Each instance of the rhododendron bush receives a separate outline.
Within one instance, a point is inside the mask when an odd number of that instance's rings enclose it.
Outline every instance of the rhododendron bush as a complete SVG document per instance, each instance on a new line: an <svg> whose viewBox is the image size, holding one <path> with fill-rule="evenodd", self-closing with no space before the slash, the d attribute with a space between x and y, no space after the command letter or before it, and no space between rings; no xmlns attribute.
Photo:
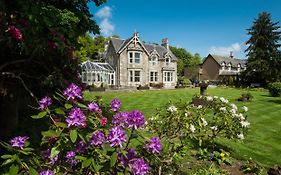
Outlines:
<svg viewBox="0 0 281 175"><path fill-rule="evenodd" d="M51 98L47 96L42 98L39 102L38 106L39 114L31 117L37 119L48 117L51 125L48 131L42 131L42 140L40 148L31 148L29 143L30 139L28 136L18 136L11 139L9 143L1 142L1 145L7 148L11 154L1 156L3 161L2 166L8 174L38 174L42 175L63 174L94 174L98 173L107 174L129 174L142 175L150 173L153 174L158 171L157 162L161 153L162 145L158 137L145 137L141 134L146 127L146 123L144 115L140 111L136 110L124 112L120 111L121 103L120 99L114 99L108 104L103 103L102 99L97 99L93 101L84 101L80 87L74 84L70 84L62 93L58 93Z"/></svg>

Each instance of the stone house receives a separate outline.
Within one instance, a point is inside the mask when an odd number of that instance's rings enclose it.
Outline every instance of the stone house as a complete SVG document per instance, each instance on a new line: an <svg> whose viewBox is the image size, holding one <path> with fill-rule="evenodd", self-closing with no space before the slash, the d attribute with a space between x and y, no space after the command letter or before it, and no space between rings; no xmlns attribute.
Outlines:
<svg viewBox="0 0 281 175"><path fill-rule="evenodd" d="M164 88L172 88L176 86L177 78L177 59L175 55L169 50L169 44L167 38L163 39L161 45L153 44L148 44L143 42L139 39L139 35L136 31L133 36L125 40L117 38L111 38L106 46L105 59L111 66L115 71L115 84L119 87L133 87L150 85L155 84L163 84Z"/></svg>
<svg viewBox="0 0 281 175"><path fill-rule="evenodd" d="M203 62L199 71L199 79L202 80L222 80L225 78L231 77L236 78L242 71L246 69L246 60L238 59L233 56L231 52L229 56L222 56L210 54L205 58L204 62Z"/></svg>

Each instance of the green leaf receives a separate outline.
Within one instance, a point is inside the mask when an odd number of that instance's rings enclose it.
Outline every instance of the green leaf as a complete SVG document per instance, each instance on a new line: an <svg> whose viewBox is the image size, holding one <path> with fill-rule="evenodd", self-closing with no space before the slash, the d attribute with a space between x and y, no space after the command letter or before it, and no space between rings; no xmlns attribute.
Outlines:
<svg viewBox="0 0 281 175"><path fill-rule="evenodd" d="M66 128L67 126L67 124L65 123L60 122L56 122L55 125L58 127Z"/></svg>
<svg viewBox="0 0 281 175"><path fill-rule="evenodd" d="M2 166L6 165L15 161L15 160L12 159L9 159L5 160L2 164Z"/></svg>
<svg viewBox="0 0 281 175"><path fill-rule="evenodd" d="M38 173L35 169L31 168L30 167L29 172L30 174L28 175L38 175Z"/></svg>
<svg viewBox="0 0 281 175"><path fill-rule="evenodd" d="M82 163L82 168L85 168L90 166L92 162L92 159L85 159Z"/></svg>
<svg viewBox="0 0 281 175"><path fill-rule="evenodd" d="M37 115L30 116L34 119L39 119L44 117L48 114L46 113L48 112L44 111L42 112L41 112Z"/></svg>
<svg viewBox="0 0 281 175"><path fill-rule="evenodd" d="M115 165L117 158L117 153L115 152L114 151L111 157L110 164L111 168L112 167Z"/></svg>
<svg viewBox="0 0 281 175"><path fill-rule="evenodd" d="M57 147L53 147L51 150L51 155L50 159L52 159L59 154L59 152L61 151L57 150Z"/></svg>
<svg viewBox="0 0 281 175"><path fill-rule="evenodd" d="M12 165L9 170L9 175L17 175L19 170L19 167L16 165Z"/></svg>
<svg viewBox="0 0 281 175"><path fill-rule="evenodd" d="M73 107L71 104L66 103L65 106L66 109L69 109Z"/></svg>
<svg viewBox="0 0 281 175"><path fill-rule="evenodd" d="M75 159L80 160L86 160L88 158L81 156L75 156Z"/></svg>
<svg viewBox="0 0 281 175"><path fill-rule="evenodd" d="M60 108L56 108L55 111L55 113L61 115L65 115L65 112Z"/></svg>
<svg viewBox="0 0 281 175"><path fill-rule="evenodd" d="M93 161L93 164L92 164L96 172L100 172L98 171L103 167L101 165L97 164L96 165Z"/></svg>
<svg viewBox="0 0 281 175"><path fill-rule="evenodd" d="M74 129L70 131L70 138L73 143L75 143L77 139L77 131L78 130Z"/></svg>
<svg viewBox="0 0 281 175"><path fill-rule="evenodd" d="M6 159L11 158L13 156L11 155L2 155L1 158Z"/></svg>
<svg viewBox="0 0 281 175"><path fill-rule="evenodd" d="M41 134L45 137L57 137L61 134L58 132L53 130L50 130L46 131L42 131Z"/></svg>
<svg viewBox="0 0 281 175"><path fill-rule="evenodd" d="M77 105L81 108L87 108L87 106L81 103L77 103Z"/></svg>

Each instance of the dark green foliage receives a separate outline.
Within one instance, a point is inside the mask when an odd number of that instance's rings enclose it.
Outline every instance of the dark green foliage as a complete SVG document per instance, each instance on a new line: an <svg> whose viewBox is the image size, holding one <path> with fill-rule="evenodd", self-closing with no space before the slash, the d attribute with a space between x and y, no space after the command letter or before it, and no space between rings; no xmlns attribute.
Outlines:
<svg viewBox="0 0 281 175"><path fill-rule="evenodd" d="M246 80L251 83L259 83L264 86L269 82L276 81L280 76L280 65L279 67L281 61L280 56L280 51L277 50L280 46L279 42L281 38L280 26L278 26L278 22L272 22L270 14L266 12L261 12L258 17L253 23L252 27L248 31L248 35L250 35L250 39L246 43L249 47L244 51L247 53L248 59L247 68L244 75Z"/></svg>
<svg viewBox="0 0 281 175"><path fill-rule="evenodd" d="M281 95L281 82L273 82L275 83L270 83L268 86L269 92L271 96L276 97L280 97Z"/></svg>
<svg viewBox="0 0 281 175"><path fill-rule="evenodd" d="M240 97L239 96L238 101L252 101L253 97L253 95L249 92L245 93L242 93Z"/></svg>

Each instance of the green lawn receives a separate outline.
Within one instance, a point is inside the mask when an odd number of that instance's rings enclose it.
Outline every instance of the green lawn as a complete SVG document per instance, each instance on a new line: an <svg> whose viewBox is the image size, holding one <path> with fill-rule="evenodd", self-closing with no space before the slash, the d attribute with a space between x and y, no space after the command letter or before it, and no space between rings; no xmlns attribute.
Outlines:
<svg viewBox="0 0 281 175"><path fill-rule="evenodd" d="M238 102L236 99L247 90L236 89L208 88L207 94L226 97L230 102L234 103L238 106L246 106L249 108L248 119L251 123L249 133L243 143L230 141L220 141L231 150L232 155L240 159L247 159L251 157L256 161L267 167L272 166L276 164L281 165L281 98L268 97L268 92L264 91L250 91L254 98L252 102ZM163 106L165 104L170 100L175 101L182 99L190 101L193 95L200 92L198 88L192 89L163 90L145 91L119 92L113 92L85 93L86 99L91 99L96 96L102 96L105 101L108 102L113 98L119 98L122 102L122 110L128 110L139 109L145 114L146 118L155 113L156 109Z"/></svg>

